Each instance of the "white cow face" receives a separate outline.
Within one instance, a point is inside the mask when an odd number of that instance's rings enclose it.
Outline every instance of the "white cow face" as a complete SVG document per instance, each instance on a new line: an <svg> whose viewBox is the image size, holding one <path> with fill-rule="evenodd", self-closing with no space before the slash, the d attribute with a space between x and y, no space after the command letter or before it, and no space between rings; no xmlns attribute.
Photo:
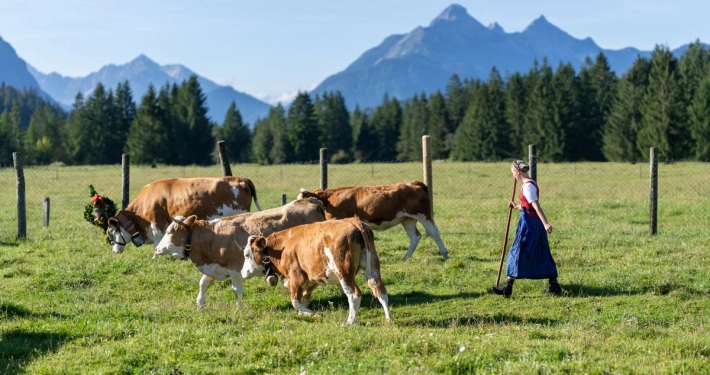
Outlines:
<svg viewBox="0 0 710 375"><path fill-rule="evenodd" d="M184 247L187 241L189 231L196 218L197 217L193 215L187 218L183 216L178 216L174 218L172 223L167 227L165 234L155 248L155 255L170 255L181 258L184 258Z"/></svg>
<svg viewBox="0 0 710 375"><path fill-rule="evenodd" d="M267 244L265 238L251 235L248 239L247 243L244 249L245 262L241 271L242 276L244 279L256 276L261 276L265 275L265 269L261 257L261 253Z"/></svg>
<svg viewBox="0 0 710 375"><path fill-rule="evenodd" d="M106 233L112 244L113 245L112 250L114 253L119 254L123 252L127 243L131 240L131 235L123 228L119 224L117 220L112 218L113 219L109 219Z"/></svg>

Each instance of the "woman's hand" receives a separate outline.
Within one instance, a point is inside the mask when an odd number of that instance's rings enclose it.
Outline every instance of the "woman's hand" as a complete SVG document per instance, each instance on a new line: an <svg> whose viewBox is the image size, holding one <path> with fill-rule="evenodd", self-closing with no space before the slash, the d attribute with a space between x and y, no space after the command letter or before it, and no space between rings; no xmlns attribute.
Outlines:
<svg viewBox="0 0 710 375"><path fill-rule="evenodd" d="M553 228L550 224L544 224L545 229L548 234L552 232Z"/></svg>
<svg viewBox="0 0 710 375"><path fill-rule="evenodd" d="M515 202L511 201L510 203L509 201L509 208L512 208L517 209L517 206Z"/></svg>

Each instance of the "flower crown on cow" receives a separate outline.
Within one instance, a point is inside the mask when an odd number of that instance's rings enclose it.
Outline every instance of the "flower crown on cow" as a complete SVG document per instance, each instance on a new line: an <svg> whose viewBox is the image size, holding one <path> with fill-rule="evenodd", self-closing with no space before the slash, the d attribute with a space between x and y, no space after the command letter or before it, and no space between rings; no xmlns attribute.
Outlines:
<svg viewBox="0 0 710 375"><path fill-rule="evenodd" d="M85 205L84 216L85 220L105 231L108 226L108 219L115 216L118 211L115 203L110 199L108 197L99 195L94 188L93 185L89 185L89 191L91 198L91 202Z"/></svg>

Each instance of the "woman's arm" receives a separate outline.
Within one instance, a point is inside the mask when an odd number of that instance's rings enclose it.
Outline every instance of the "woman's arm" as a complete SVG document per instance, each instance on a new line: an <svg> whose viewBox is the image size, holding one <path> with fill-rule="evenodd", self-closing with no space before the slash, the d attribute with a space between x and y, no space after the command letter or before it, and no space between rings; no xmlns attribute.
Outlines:
<svg viewBox="0 0 710 375"><path fill-rule="evenodd" d="M535 209L543 224L547 233L551 233L552 231L552 227L547 220L546 216L539 203L539 201L534 201L530 203Z"/></svg>

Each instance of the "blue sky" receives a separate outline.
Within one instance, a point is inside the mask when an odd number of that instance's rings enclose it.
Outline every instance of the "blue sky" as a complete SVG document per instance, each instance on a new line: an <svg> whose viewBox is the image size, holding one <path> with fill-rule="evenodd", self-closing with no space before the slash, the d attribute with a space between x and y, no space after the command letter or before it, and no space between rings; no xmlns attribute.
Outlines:
<svg viewBox="0 0 710 375"><path fill-rule="evenodd" d="M361 0L357 1L317 0L267 0L263 1L217 0L1 0L0 5L0 36L12 45L23 59L45 73L53 71L70 76L84 76L109 63L123 64L143 53L160 64L179 63L210 79L256 96L268 95L272 97L312 88L328 76L342 70L367 49L379 44L387 35L405 33L421 25L426 25L453 1L434 0ZM551 22L577 38L592 37L601 48L618 49L630 46L650 51L658 43L674 48L697 39L707 42L710 2L703 0L658 1L654 0L589 0L559 1L545 0L472 1L459 0L471 15L485 25L497 22L508 32L521 31L542 13Z"/></svg>

